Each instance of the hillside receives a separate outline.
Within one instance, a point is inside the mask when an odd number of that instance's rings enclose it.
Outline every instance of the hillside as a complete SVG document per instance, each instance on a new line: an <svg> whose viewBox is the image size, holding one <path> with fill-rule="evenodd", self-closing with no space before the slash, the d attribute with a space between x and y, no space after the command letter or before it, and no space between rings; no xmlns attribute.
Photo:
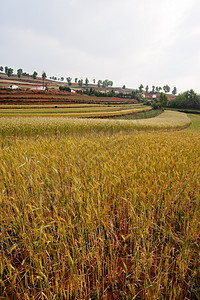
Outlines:
<svg viewBox="0 0 200 300"><path fill-rule="evenodd" d="M6 88L10 85L14 84L19 86L19 88L29 88L43 85L43 82L41 77L37 77L36 80L29 76L25 76L21 75L21 78L18 78L15 74L9 77L5 74L4 73L0 73L0 88ZM60 82L57 82L49 79L45 79L45 84L47 84L48 88L53 89L58 89L60 85Z"/></svg>
<svg viewBox="0 0 200 300"><path fill-rule="evenodd" d="M28 90L29 91L23 90L14 90L2 89L0 92L0 105L14 105L18 104L20 105L47 104L45 105L54 104L56 105L61 104L81 104L79 103L96 104L134 104L138 101L134 99L123 99L115 97L99 97L84 95L80 95L76 93L64 92L53 90L44 91Z"/></svg>
<svg viewBox="0 0 200 300"><path fill-rule="evenodd" d="M30 76L25 76L21 75L21 79L15 74L9 77L4 73L0 73L0 88L7 88L11 85L18 85L19 88L21 88L25 89L34 87L43 86L43 81L41 77L36 77L38 78L34 79ZM129 93L134 89L123 89L120 87L113 87L109 86L105 88L101 87L100 86L99 88L97 84L88 84L87 89L92 88L98 91L107 92L113 90L118 93L123 92ZM65 81L53 80L49 79L45 79L45 87L46 85L48 89L58 90L60 85L68 87L69 86L67 82ZM82 87L79 86L78 83L72 83L70 87L71 88L77 90L82 90L86 89L84 82Z"/></svg>

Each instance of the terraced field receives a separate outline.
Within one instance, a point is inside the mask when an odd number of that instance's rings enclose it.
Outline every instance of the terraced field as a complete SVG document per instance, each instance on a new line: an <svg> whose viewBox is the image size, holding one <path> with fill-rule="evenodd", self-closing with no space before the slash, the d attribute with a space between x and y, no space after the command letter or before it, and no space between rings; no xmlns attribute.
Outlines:
<svg viewBox="0 0 200 300"><path fill-rule="evenodd" d="M56 91L52 90L47 91L23 90L12 90L6 89L4 90L0 90L0 105L34 105L32 104L39 105L44 104L48 105L52 105L52 104L56 105L63 104L61 105L76 104L116 104L114 105L123 104L134 104L139 103L134 99L122 99L114 97L99 97L75 94L73 93Z"/></svg>
<svg viewBox="0 0 200 300"><path fill-rule="evenodd" d="M86 133L100 133L98 132L110 133L125 132L147 130L145 131L166 130L173 130L186 128L191 122L185 113L166 111L154 118L146 119L132 120L102 119L88 119L78 118L54 117L50 116L46 117L35 116L25 117L0 117L0 136L35 136L40 135L44 136L55 135L67 135L77 133L81 134Z"/></svg>
<svg viewBox="0 0 200 300"><path fill-rule="evenodd" d="M54 116L79 117L83 118L88 117L99 117L103 118L104 117L126 115L135 113L148 111L152 109L150 107L139 105L129 105L111 106L101 105L95 106L91 105L85 106L80 107L79 105L71 107L45 107L37 106L39 107L30 108L27 106L19 107L21 106L8 106L4 105L3 108L0 105L0 116L35 116L33 115L45 116L49 115Z"/></svg>

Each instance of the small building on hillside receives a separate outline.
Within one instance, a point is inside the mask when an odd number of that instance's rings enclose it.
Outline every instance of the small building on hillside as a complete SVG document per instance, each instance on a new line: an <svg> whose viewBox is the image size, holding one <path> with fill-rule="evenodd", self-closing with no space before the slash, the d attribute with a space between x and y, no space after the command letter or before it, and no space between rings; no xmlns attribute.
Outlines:
<svg viewBox="0 0 200 300"><path fill-rule="evenodd" d="M158 99L160 94L156 94L150 93L148 94L147 95L146 93L145 98L149 100L153 100Z"/></svg>
<svg viewBox="0 0 200 300"><path fill-rule="evenodd" d="M18 89L20 87L14 84L13 85L9 85L8 88L13 89Z"/></svg>
<svg viewBox="0 0 200 300"><path fill-rule="evenodd" d="M46 85L45 87L41 86L35 86L37 87L32 87L31 90L36 90L45 91L46 89Z"/></svg>
<svg viewBox="0 0 200 300"><path fill-rule="evenodd" d="M159 99L160 95L160 93L154 93L156 94L150 93L149 93L145 95L145 98L148 100L152 100ZM176 98L176 96L171 94L166 94L169 100L172 100Z"/></svg>

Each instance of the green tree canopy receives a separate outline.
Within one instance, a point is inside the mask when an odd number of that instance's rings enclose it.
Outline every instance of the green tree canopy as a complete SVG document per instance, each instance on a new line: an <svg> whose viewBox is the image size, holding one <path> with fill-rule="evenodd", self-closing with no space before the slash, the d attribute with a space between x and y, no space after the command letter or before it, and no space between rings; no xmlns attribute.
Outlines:
<svg viewBox="0 0 200 300"><path fill-rule="evenodd" d="M143 91L143 87L144 88L143 84L140 84L139 89L140 93L144 92Z"/></svg>
<svg viewBox="0 0 200 300"><path fill-rule="evenodd" d="M180 94L176 97L176 99L170 101L169 104L170 107L178 108L195 109L200 109L200 96L195 93L193 89L190 90Z"/></svg>
<svg viewBox="0 0 200 300"><path fill-rule="evenodd" d="M161 106L162 107L166 107L168 104L169 99L168 98L166 94L162 92L161 91L159 98L159 102Z"/></svg>
<svg viewBox="0 0 200 300"><path fill-rule="evenodd" d="M12 68L8 68L6 65L5 70L5 72L9 78L13 73L13 69Z"/></svg>
<svg viewBox="0 0 200 300"><path fill-rule="evenodd" d="M20 78L23 72L23 70L21 68L17 70L17 74L18 78Z"/></svg>
<svg viewBox="0 0 200 300"><path fill-rule="evenodd" d="M71 77L67 77L66 79L68 83L69 86L71 86L72 82L71 83L72 79Z"/></svg>
<svg viewBox="0 0 200 300"><path fill-rule="evenodd" d="M45 80L47 76L45 71L42 72L42 73L43 87L44 87Z"/></svg>
<svg viewBox="0 0 200 300"><path fill-rule="evenodd" d="M177 94L177 88L175 86L173 90L172 89L172 94L175 95Z"/></svg>
<svg viewBox="0 0 200 300"><path fill-rule="evenodd" d="M169 93L170 92L170 88L169 85L165 84L167 85L163 86L163 89L165 93Z"/></svg>
<svg viewBox="0 0 200 300"><path fill-rule="evenodd" d="M36 80L36 78L38 74L36 71L34 71L32 76L34 80L35 78Z"/></svg>
<svg viewBox="0 0 200 300"><path fill-rule="evenodd" d="M98 80L98 87L100 87L102 83L102 80Z"/></svg>
<svg viewBox="0 0 200 300"><path fill-rule="evenodd" d="M79 79L81 80L78 80L78 84L81 88L83 84L83 79Z"/></svg>
<svg viewBox="0 0 200 300"><path fill-rule="evenodd" d="M89 82L88 78L86 78L85 81L85 86L87 87Z"/></svg>

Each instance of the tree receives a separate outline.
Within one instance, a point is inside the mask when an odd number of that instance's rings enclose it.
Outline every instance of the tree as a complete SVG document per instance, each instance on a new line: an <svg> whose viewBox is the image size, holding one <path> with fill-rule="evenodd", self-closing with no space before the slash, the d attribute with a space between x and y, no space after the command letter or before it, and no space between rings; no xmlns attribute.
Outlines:
<svg viewBox="0 0 200 300"><path fill-rule="evenodd" d="M168 103L169 100L166 94L162 92L161 91L159 98L159 102L161 106L162 107L166 107Z"/></svg>
<svg viewBox="0 0 200 300"><path fill-rule="evenodd" d="M13 69L12 68L8 68L6 65L5 70L5 72L9 78L13 73Z"/></svg>
<svg viewBox="0 0 200 300"><path fill-rule="evenodd" d="M155 90L155 86L152 86L152 91L154 94Z"/></svg>
<svg viewBox="0 0 200 300"><path fill-rule="evenodd" d="M126 87L127 86L123 85L122 89L126 89Z"/></svg>
<svg viewBox="0 0 200 300"><path fill-rule="evenodd" d="M4 69L3 66L0 66L0 70L2 73Z"/></svg>
<svg viewBox="0 0 200 300"><path fill-rule="evenodd" d="M64 77L61 77L61 81L64 81Z"/></svg>
<svg viewBox="0 0 200 300"><path fill-rule="evenodd" d="M169 102L169 106L172 107L176 108L197 109L199 110L200 108L200 96L191 89L191 90L188 91L180 94L177 97L176 95L176 99L174 99Z"/></svg>
<svg viewBox="0 0 200 300"><path fill-rule="evenodd" d="M96 81L94 78L93 81L94 85Z"/></svg>
<svg viewBox="0 0 200 300"><path fill-rule="evenodd" d="M17 74L18 78L20 78L23 72L23 70L21 68L17 70Z"/></svg>
<svg viewBox="0 0 200 300"><path fill-rule="evenodd" d="M47 76L45 71L42 72L43 88L44 88L45 84L44 86L45 80Z"/></svg>
<svg viewBox="0 0 200 300"><path fill-rule="evenodd" d="M175 86L173 90L172 89L172 94L175 95L177 94L177 88Z"/></svg>
<svg viewBox="0 0 200 300"><path fill-rule="evenodd" d="M144 87L142 83L139 88L140 93L142 93Z"/></svg>
<svg viewBox="0 0 200 300"><path fill-rule="evenodd" d="M104 83L100 82L103 84L103 87L112 86L113 86L113 81L107 79L102 82Z"/></svg>
<svg viewBox="0 0 200 300"><path fill-rule="evenodd" d="M28 76L26 77L30 76L29 73L23 72L22 75L24 76Z"/></svg>
<svg viewBox="0 0 200 300"><path fill-rule="evenodd" d="M68 83L69 86L71 86L72 82L71 84L72 78L71 77L67 77L66 79Z"/></svg>
<svg viewBox="0 0 200 300"><path fill-rule="evenodd" d="M88 78L86 78L85 81L85 86L87 87L89 82Z"/></svg>
<svg viewBox="0 0 200 300"><path fill-rule="evenodd" d="M147 94L149 89L148 85L147 85L145 89L146 91Z"/></svg>
<svg viewBox="0 0 200 300"><path fill-rule="evenodd" d="M107 83L105 79L102 84L102 86L104 89L107 85Z"/></svg>
<svg viewBox="0 0 200 300"><path fill-rule="evenodd" d="M36 71L34 71L32 76L34 80L35 78L36 80L36 78L38 74Z"/></svg>
<svg viewBox="0 0 200 300"><path fill-rule="evenodd" d="M102 83L102 80L98 80L98 87L100 87Z"/></svg>
<svg viewBox="0 0 200 300"><path fill-rule="evenodd" d="M200 103L200 97L195 93L193 89L192 89L188 91L184 94L186 104L189 108L190 106L193 107L198 107L198 106Z"/></svg>
<svg viewBox="0 0 200 300"><path fill-rule="evenodd" d="M166 93L170 92L170 88L169 85L165 84L167 85L163 86L163 89L165 93Z"/></svg>
<svg viewBox="0 0 200 300"><path fill-rule="evenodd" d="M78 78L75 78L75 83L79 82L78 81Z"/></svg>
<svg viewBox="0 0 200 300"><path fill-rule="evenodd" d="M78 79L78 84L81 88L83 84L83 79L79 80Z"/></svg>
<svg viewBox="0 0 200 300"><path fill-rule="evenodd" d="M14 69L10 68L8 70L7 76L8 75L9 78L13 73L13 70Z"/></svg>

